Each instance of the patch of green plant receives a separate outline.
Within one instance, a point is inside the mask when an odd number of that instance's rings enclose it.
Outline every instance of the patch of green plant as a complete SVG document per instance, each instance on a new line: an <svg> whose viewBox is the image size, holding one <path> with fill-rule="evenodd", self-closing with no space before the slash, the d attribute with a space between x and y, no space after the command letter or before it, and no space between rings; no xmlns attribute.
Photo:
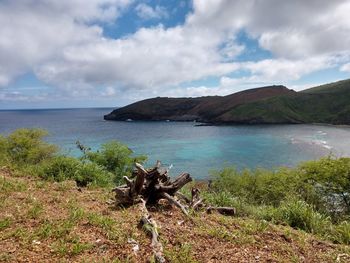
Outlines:
<svg viewBox="0 0 350 263"><path fill-rule="evenodd" d="M45 131L40 129L18 129L10 134L7 138L6 149L7 154L12 162L19 166L34 164L37 164L46 159L50 158L57 153L57 147L44 141L43 138L49 134Z"/></svg>
<svg viewBox="0 0 350 263"><path fill-rule="evenodd" d="M311 161L301 164L298 170L305 185L312 189L314 194L312 199L306 200L314 205L319 209L331 215L336 220L340 220L350 215L350 158L333 158L331 156L315 161ZM310 194L310 190L305 194Z"/></svg>
<svg viewBox="0 0 350 263"><path fill-rule="evenodd" d="M307 232L313 233L336 242L347 244L349 231L348 227L350 215L349 207L350 203L350 158L334 158L330 156L316 161L306 162L293 169L279 169L272 171L258 169L254 171L247 170L239 171L233 168L225 168L214 173L212 187L202 194L209 203L219 206L236 206L238 216L245 216L277 223L284 223Z"/></svg>
<svg viewBox="0 0 350 263"><path fill-rule="evenodd" d="M44 209L42 204L36 201L35 201L29 209L27 213L28 218L35 219L39 218L39 216L43 213Z"/></svg>
<svg viewBox="0 0 350 263"><path fill-rule="evenodd" d="M30 231L26 228L22 226L21 226L19 227L18 227L6 235L4 235L4 239L11 237L18 239L21 242L28 244L32 242L33 238L33 236Z"/></svg>
<svg viewBox="0 0 350 263"><path fill-rule="evenodd" d="M13 261L13 256L8 253L0 253L0 262L13 262L14 260Z"/></svg>
<svg viewBox="0 0 350 263"><path fill-rule="evenodd" d="M60 239L60 240L57 241L53 243L51 247L53 252L61 256L67 256L69 252L69 246L65 240Z"/></svg>
<svg viewBox="0 0 350 263"><path fill-rule="evenodd" d="M85 187L89 184L92 184L100 186L107 186L111 183L111 179L112 175L106 171L100 166L94 163L88 162L84 162L79 159L73 157L63 156L57 156L44 162L38 167L37 171L40 176L44 179L52 181L61 182L65 180L72 180L76 181L77 185L81 187Z"/></svg>
<svg viewBox="0 0 350 263"><path fill-rule="evenodd" d="M81 187L89 186L107 187L114 183L119 183L123 176L131 174L135 162L143 163L147 158L144 156L134 156L132 151L126 146L119 142L115 141L103 144L100 149L94 152L89 148L77 143L78 148L84 153L81 158L70 157L58 153L56 146L48 143L43 138L48 135L46 131L39 129L19 129L6 136L0 136L0 163L9 166L13 166L15 170L27 174L37 175L46 180L60 182L66 180L74 180Z"/></svg>
<svg viewBox="0 0 350 263"><path fill-rule="evenodd" d="M192 252L192 248L190 244L186 243L184 243L174 249L169 250L165 249L164 254L166 258L169 262L176 263L184 263L182 262L191 263L198 263L198 261L193 257Z"/></svg>
<svg viewBox="0 0 350 263"><path fill-rule="evenodd" d="M76 222L77 222L83 219L84 218L85 218L86 213L83 208L77 207L72 207L70 211L69 218L69 220Z"/></svg>
<svg viewBox="0 0 350 263"><path fill-rule="evenodd" d="M75 224L73 221L65 219L66 220L54 221L49 221L49 220L42 222L39 228L35 231L34 235L38 237L39 239L54 238L56 239L63 238L67 237L71 232Z"/></svg>
<svg viewBox="0 0 350 263"><path fill-rule="evenodd" d="M336 242L339 243L343 244L350 245L350 222L348 221L344 221L335 226L333 231L334 231L331 236L331 239Z"/></svg>
<svg viewBox="0 0 350 263"><path fill-rule="evenodd" d="M0 219L0 231L1 231L9 227L11 223L12 222L10 218L6 217L8 218Z"/></svg>
<svg viewBox="0 0 350 263"><path fill-rule="evenodd" d="M14 179L11 178L11 179L0 176L0 192L3 194L8 194L12 192L21 192L26 190L27 189L27 185L21 181Z"/></svg>
<svg viewBox="0 0 350 263"><path fill-rule="evenodd" d="M270 205L277 205L288 197L290 191L286 191L286 185L291 188L291 192L298 187L298 178L291 169L281 169L274 171L270 171L261 169L253 170L255 171L247 170L239 171L232 167L229 167L213 173L213 189L225 193L225 200L232 199L233 196L247 202L247 203L261 205L261 204Z"/></svg>
<svg viewBox="0 0 350 263"><path fill-rule="evenodd" d="M92 248L93 246L92 244L83 242L79 242L81 241L79 239L78 241L73 243L70 248L70 250L69 252L70 256L74 256L80 254L86 250L88 250Z"/></svg>
<svg viewBox="0 0 350 263"><path fill-rule="evenodd" d="M107 171L114 175L113 179L114 183L118 183L122 180L123 176L127 176L131 175L135 162L143 163L147 158L146 156L133 156L133 151L125 145L117 141L112 141L101 145L100 149L96 152L85 150L86 146L83 151L84 154L82 158L91 162L97 164L102 167Z"/></svg>
<svg viewBox="0 0 350 263"><path fill-rule="evenodd" d="M105 216L102 215L94 212L91 212L87 214L87 216L88 222L92 225L100 227L105 230L107 231L112 230L116 223L112 218Z"/></svg>
<svg viewBox="0 0 350 263"><path fill-rule="evenodd" d="M315 211L310 205L303 201L299 200L292 200L283 202L279 208L275 210L274 219L282 222L286 223L292 227L304 230L311 233L323 233L324 230L328 229L331 223L329 218Z"/></svg>

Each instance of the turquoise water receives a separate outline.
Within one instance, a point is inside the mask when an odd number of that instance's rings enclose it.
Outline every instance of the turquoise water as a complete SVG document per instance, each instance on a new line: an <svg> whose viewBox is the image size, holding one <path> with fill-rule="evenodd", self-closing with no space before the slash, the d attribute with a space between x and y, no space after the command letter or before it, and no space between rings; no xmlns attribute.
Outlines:
<svg viewBox="0 0 350 263"><path fill-rule="evenodd" d="M331 153L338 156L350 156L350 128L346 127L319 126L313 125L268 125L246 126L206 126L196 127L194 123L186 122L112 122L103 120L103 115L111 111L111 109L65 109L63 110L32 110L0 111L0 133L6 134L18 128L25 127L38 127L46 129L50 132L49 141L61 146L62 152L71 155L80 154L75 146L76 139L96 150L101 143L113 140L118 140L126 144L137 154L146 154L149 158L148 165L153 164L158 159L167 165L172 165L171 174L175 175L183 171L190 172L193 177L200 179L208 178L210 170L219 169L225 166L233 165L240 169L261 167L266 168L273 168L279 166L295 166L301 161L314 159Z"/></svg>

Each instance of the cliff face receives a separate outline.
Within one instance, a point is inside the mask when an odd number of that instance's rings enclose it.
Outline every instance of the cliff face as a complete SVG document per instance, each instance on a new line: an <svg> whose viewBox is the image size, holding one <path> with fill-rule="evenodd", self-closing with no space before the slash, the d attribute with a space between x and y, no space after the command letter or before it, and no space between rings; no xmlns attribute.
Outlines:
<svg viewBox="0 0 350 263"><path fill-rule="evenodd" d="M290 90L283 86L271 86L247 90L236 93L226 96L214 96L195 98L163 98L159 97L140 101L118 109L103 117L107 120L115 120L124 121L129 119L134 120L152 120L195 121L220 124L221 123L262 124L269 123L273 124L282 123L315 123L350 124L350 80L346 80L309 89L302 92L297 92Z"/></svg>

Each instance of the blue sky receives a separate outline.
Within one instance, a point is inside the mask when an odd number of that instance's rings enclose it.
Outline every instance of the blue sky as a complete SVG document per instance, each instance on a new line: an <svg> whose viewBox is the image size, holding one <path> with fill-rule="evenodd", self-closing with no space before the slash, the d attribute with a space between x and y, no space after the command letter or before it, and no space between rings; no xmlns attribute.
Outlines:
<svg viewBox="0 0 350 263"><path fill-rule="evenodd" d="M108 107L121 106L142 99L157 96L191 96L224 95L246 89L274 84L282 84L297 90L350 77L350 2L345 0L302 0L288 1L266 0L201 0L185 1L163 0L152 1L124 0L63 0L59 1L37 0L2 0L0 6L0 109L82 107Z"/></svg>

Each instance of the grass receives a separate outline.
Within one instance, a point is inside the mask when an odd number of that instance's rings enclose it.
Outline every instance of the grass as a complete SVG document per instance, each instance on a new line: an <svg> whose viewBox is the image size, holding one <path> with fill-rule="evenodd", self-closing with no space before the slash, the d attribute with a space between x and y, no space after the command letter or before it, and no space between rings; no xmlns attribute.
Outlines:
<svg viewBox="0 0 350 263"><path fill-rule="evenodd" d="M27 218L34 219L40 218L38 217L43 213L44 209L42 204L36 201L32 204L32 205L30 209L29 209L27 214Z"/></svg>
<svg viewBox="0 0 350 263"><path fill-rule="evenodd" d="M294 169L238 171L233 168L226 168L215 173L212 187L208 188L201 184L201 195L208 204L220 206L234 206L238 212L236 217L227 217L216 214L207 215L200 212L190 211L191 219L184 217L177 208L169 209L162 205L151 209L152 217L156 220L161 239L164 245L164 253L169 262L188 262L219 261L228 262L234 257L249 262L258 260L283 262L312 261L332 262L342 255L340 260L350 260L350 234L349 213L347 190L349 185L350 159L328 157L318 161L305 163ZM53 261L96 262L141 262L152 259L152 250L149 236L141 229L137 227L141 216L136 206L125 209L116 209L106 204L107 200L115 198L109 189L109 180L129 171L131 159L127 159L126 166L120 163L118 170L112 171L113 166L108 166L109 161L116 162L118 153L125 157L130 155L130 151L118 144L105 145L102 153L85 153L84 158L78 159L55 155L52 146L41 141L42 132L37 131L20 131L6 138L0 136L0 146L6 149L2 154L9 160L11 168L0 168L0 257L4 262L19 258L40 262L48 258ZM134 239L139 245L139 251L135 254L127 240ZM189 197L192 186L198 186L194 183L182 190ZM336 212L334 208L335 202L337 206Z"/></svg>
<svg viewBox="0 0 350 263"><path fill-rule="evenodd" d="M5 219L0 219L0 231L1 231L9 227L11 223L11 219L9 218L3 218Z"/></svg>
<svg viewBox="0 0 350 263"><path fill-rule="evenodd" d="M12 193L13 192L21 192L27 190L27 185L20 181L18 181L14 178L10 178L2 176L0 176L0 194L4 196Z"/></svg>
<svg viewBox="0 0 350 263"><path fill-rule="evenodd" d="M96 189L78 192L74 184L66 183L64 192L54 183L39 184L34 180L23 177L14 179L21 185L27 185L18 192L10 192L2 211L7 215L0 218L0 255L3 261L10 261L17 257L30 258L40 263L44 257L49 258L53 261L96 262L141 262L152 258L150 240L146 233L137 227L141 215L136 208L114 210L106 205L105 200L112 197L110 193ZM254 251L259 250L263 259L272 258L278 259L277 254L283 254L282 260L292 262L293 258L299 259L316 239L326 246L308 258L326 258L324 251L332 255L332 259L341 253L348 253L348 247L334 245L330 247L316 237L310 235L285 226L276 226L266 221L246 218L227 217L215 214L207 215L194 214L192 221L187 221L177 209L168 210L156 212L153 215L158 224L166 258L171 262L202 262L208 260L214 255L224 255L221 261L229 260L229 254L238 253L244 260L244 256L240 251ZM130 237L140 244L140 250L137 255L133 254L131 245L127 241ZM265 251L264 246L270 243L278 252L275 256L273 251ZM19 247L8 257L6 253L15 243ZM293 247L281 237L283 235L292 241ZM343 233L347 233L347 225L343 225ZM23 213L19 215L16 205ZM222 246L228 251L221 251ZM5 180L12 182L13 178ZM254 257L246 260L255 260ZM181 225L177 223L184 221ZM208 251L202 253L197 251Z"/></svg>
<svg viewBox="0 0 350 263"><path fill-rule="evenodd" d="M165 257L170 261L168 262L179 263L184 263L182 262L191 263L199 263L193 256L192 247L190 244L186 243L180 245L173 250L166 250L164 251Z"/></svg>

